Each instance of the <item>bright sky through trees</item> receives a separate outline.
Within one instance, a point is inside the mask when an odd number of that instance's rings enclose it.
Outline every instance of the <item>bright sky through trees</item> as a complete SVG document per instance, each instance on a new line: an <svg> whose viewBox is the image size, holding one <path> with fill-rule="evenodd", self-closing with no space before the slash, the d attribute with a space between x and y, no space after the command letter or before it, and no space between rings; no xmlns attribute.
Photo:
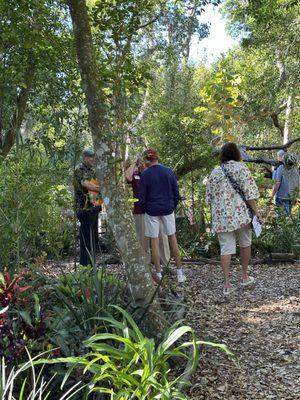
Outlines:
<svg viewBox="0 0 300 400"><path fill-rule="evenodd" d="M205 64L209 65L213 62L223 53L225 53L238 42L238 41L231 38L225 29L226 20L222 16L220 12L218 7L216 7L209 5L206 10L201 16L200 21L204 23L210 23L210 34L208 38L198 41L196 34L193 39L191 51L191 60L196 63L204 62Z"/></svg>

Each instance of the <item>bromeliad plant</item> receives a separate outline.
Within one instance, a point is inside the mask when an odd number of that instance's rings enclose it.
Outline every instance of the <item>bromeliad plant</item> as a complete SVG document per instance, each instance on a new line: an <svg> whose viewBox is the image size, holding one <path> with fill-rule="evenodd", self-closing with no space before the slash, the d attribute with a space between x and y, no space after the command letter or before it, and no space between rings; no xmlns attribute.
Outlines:
<svg viewBox="0 0 300 400"><path fill-rule="evenodd" d="M0 272L0 306L5 307L12 303L16 303L16 302L21 300L21 294L28 290L32 286L26 286L20 287L19 284L23 278L23 274L18 274L12 277L6 266L3 273Z"/></svg>
<svg viewBox="0 0 300 400"><path fill-rule="evenodd" d="M21 309L18 306L12 305L5 307L0 313L0 357L4 357L7 362L16 365L24 360L26 357L25 347L27 346L32 352L45 348L48 342L45 341L46 325L46 314L41 309L38 296L34 294L34 304L29 303Z"/></svg>
<svg viewBox="0 0 300 400"><path fill-rule="evenodd" d="M20 286L20 282L25 278L25 274L16 274L13 277L5 267L4 274L0 273L0 306L5 307L0 314L0 357L4 357L7 362L15 365L23 360L26 355L25 350L26 345L31 351L38 341L39 343L39 349L44 348L44 337L46 329L46 315L42 309L37 295L30 292L31 286Z"/></svg>
<svg viewBox="0 0 300 400"><path fill-rule="evenodd" d="M53 298L55 302L53 309L48 321L48 327L50 334L49 339L55 347L59 347L64 356L82 354L83 341L93 334L106 331L105 322L101 317L110 316L109 304L124 305L124 300L126 288L125 284L115 277L106 274L104 266L99 270L95 268L86 267L82 267L76 272L67 274L62 273L58 280L53 284L48 280L48 284L53 292Z"/></svg>
<svg viewBox="0 0 300 400"><path fill-rule="evenodd" d="M107 394L111 400L150 400L159 399L163 400L176 399L187 399L180 388L188 384L187 376L197 367L199 356L199 344L204 342L198 342L192 329L187 326L180 326L180 321L168 329L162 341L157 346L154 340L145 337L131 316L124 310L116 306L112 306L124 316L122 321L109 317L102 317L101 320L110 326L109 331L114 333L104 333L96 334L83 343L91 350L81 357L75 357L59 358L55 360L42 360L41 362L55 363L60 362L71 364L71 368L65 377L66 381L75 368L82 369L85 376L90 379L84 399L88 398L93 393ZM170 366L172 361L174 366L174 359L177 365L182 361L186 361L187 367L183 373L179 373L177 369ZM225 346L211 343L206 343L220 348L231 354ZM189 336L192 341L183 341Z"/></svg>

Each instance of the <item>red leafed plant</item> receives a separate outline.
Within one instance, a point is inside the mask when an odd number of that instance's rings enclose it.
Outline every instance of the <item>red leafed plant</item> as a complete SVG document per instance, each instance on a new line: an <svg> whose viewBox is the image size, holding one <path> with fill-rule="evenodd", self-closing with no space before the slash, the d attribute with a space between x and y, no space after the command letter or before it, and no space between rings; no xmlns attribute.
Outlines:
<svg viewBox="0 0 300 400"><path fill-rule="evenodd" d="M6 266L3 273L0 272L0 304L4 307L8 305L17 301L20 294L32 287L30 286L22 286L24 287L19 286L19 282L24 278L22 273L12 277L11 276Z"/></svg>

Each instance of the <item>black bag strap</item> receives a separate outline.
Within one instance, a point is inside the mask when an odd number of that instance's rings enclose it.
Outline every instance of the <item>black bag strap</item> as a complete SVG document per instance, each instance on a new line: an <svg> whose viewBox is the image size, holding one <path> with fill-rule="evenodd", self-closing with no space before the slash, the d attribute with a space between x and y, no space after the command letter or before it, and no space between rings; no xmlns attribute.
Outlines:
<svg viewBox="0 0 300 400"><path fill-rule="evenodd" d="M253 212L251 208L246 199L245 193L244 192L239 185L235 180L230 174L227 169L226 169L224 164L221 164L221 168L224 174L229 181L232 187L240 196L244 202L246 206L248 211L251 218L253 217Z"/></svg>

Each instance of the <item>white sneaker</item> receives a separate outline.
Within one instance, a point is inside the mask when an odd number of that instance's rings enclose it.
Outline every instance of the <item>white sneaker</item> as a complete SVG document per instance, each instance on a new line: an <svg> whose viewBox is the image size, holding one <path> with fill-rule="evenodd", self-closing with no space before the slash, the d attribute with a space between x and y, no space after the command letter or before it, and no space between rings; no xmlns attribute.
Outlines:
<svg viewBox="0 0 300 400"><path fill-rule="evenodd" d="M162 273L160 272L156 272L156 275L159 281L162 280Z"/></svg>
<svg viewBox="0 0 300 400"><path fill-rule="evenodd" d="M255 283L255 278L250 276L249 276L247 280L243 280L241 285L244 287L245 287L254 283Z"/></svg>
<svg viewBox="0 0 300 400"><path fill-rule="evenodd" d="M182 272L181 274L177 274L177 279L178 283L182 283L186 281L186 277Z"/></svg>
<svg viewBox="0 0 300 400"><path fill-rule="evenodd" d="M236 288L231 286L229 287L224 287L223 290L223 294L226 296L236 291Z"/></svg>

